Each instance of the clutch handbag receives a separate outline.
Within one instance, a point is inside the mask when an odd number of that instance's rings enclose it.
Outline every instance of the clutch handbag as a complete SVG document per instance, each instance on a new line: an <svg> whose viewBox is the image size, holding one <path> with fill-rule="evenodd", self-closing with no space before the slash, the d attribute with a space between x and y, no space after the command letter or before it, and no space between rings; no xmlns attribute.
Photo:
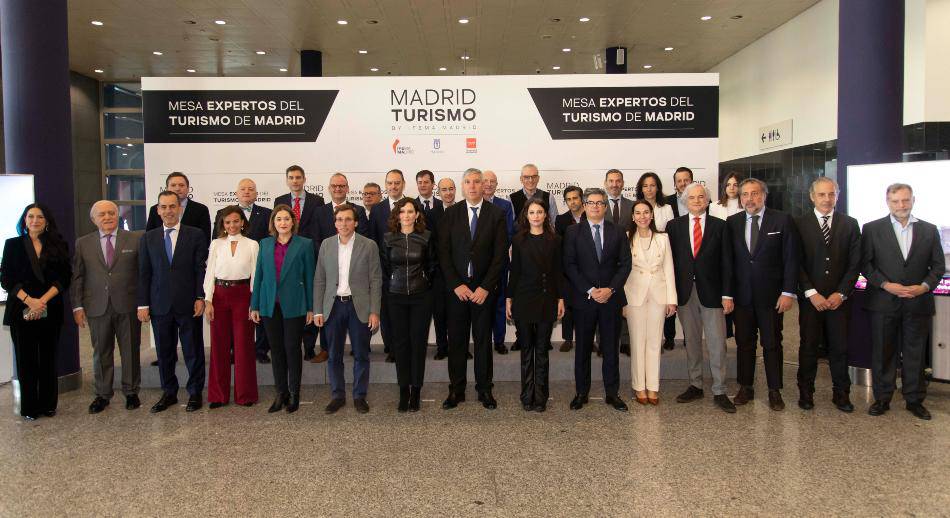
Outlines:
<svg viewBox="0 0 950 518"><path fill-rule="evenodd" d="M42 312L39 314L37 318L40 319L44 318L48 316L48 311L44 308ZM31 311L29 308L25 308L23 312L23 315L24 319L28 319L28 315L29 315Z"/></svg>

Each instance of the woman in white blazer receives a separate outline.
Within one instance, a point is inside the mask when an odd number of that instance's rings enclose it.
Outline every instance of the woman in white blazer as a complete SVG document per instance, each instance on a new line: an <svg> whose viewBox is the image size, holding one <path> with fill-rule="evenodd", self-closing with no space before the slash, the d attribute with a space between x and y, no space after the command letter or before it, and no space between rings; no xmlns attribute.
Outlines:
<svg viewBox="0 0 950 518"><path fill-rule="evenodd" d="M668 237L665 233L658 231L654 219L653 207L647 200L639 200L634 204L631 224L628 232L632 258L632 270L624 286L627 303L623 310L631 336L632 385L638 403L658 405L660 351L663 338L664 319L676 314L677 302L673 261Z"/></svg>
<svg viewBox="0 0 950 518"><path fill-rule="evenodd" d="M709 214L713 216L724 220L736 213L740 212L742 208L739 197L739 190L738 185L743 180L738 172L729 172L723 181L723 193L719 200L709 206Z"/></svg>
<svg viewBox="0 0 950 518"><path fill-rule="evenodd" d="M670 204L666 203L666 197L663 192L661 180L655 172L647 172L640 177L637 183L635 192L638 200L644 200L649 202L653 211L653 220L658 231L663 232L667 223L674 218L673 208Z"/></svg>

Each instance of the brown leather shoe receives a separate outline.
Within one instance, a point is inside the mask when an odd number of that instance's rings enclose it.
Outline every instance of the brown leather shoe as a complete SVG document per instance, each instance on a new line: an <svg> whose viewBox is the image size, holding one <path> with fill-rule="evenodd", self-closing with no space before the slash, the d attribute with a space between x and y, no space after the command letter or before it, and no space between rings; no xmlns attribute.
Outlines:
<svg viewBox="0 0 950 518"><path fill-rule="evenodd" d="M313 359L308 360L312 363L322 363L327 361L329 356L326 350L322 350L316 354Z"/></svg>
<svg viewBox="0 0 950 518"><path fill-rule="evenodd" d="M736 395L733 400L734 404L738 406L744 405L750 402L754 397L754 390L750 387L742 386Z"/></svg>

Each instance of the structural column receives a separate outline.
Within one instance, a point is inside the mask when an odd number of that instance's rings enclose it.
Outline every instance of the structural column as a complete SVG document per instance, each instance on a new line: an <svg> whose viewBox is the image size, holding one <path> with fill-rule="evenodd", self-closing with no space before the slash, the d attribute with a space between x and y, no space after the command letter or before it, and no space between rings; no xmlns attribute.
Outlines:
<svg viewBox="0 0 950 518"><path fill-rule="evenodd" d="M59 228L71 249L75 240L74 219L74 190L71 139L70 93L67 30L67 0L26 1L20 0L0 0L0 49L2 53L2 76L6 173L35 174L35 198L50 207ZM58 358L58 370L62 389L78 387L79 376L78 334L67 302ZM15 222L0 222L9 226Z"/></svg>

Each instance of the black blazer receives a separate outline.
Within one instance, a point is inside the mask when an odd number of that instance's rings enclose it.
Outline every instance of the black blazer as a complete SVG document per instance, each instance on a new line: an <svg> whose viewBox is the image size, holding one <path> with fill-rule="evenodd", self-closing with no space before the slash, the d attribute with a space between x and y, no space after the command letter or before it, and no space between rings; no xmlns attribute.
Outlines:
<svg viewBox="0 0 950 518"><path fill-rule="evenodd" d="M889 216L864 224L862 239L862 248L863 270L867 280L868 299L865 305L868 310L886 312L899 310L902 302L912 314L933 315L935 311L934 297L932 292L945 273L945 259L940 237L934 224L919 220L914 225L912 243L906 260L904 260L895 234ZM883 290L880 286L885 282L894 282L904 285L913 285L926 283L932 291L912 299L901 299Z"/></svg>
<svg viewBox="0 0 950 518"><path fill-rule="evenodd" d="M332 203L327 203L318 207L314 215L317 222L317 235L313 245L318 253L322 241L329 237L336 236L337 232L335 225L335 218ZM356 232L366 237L370 230L364 207L357 204L351 203L355 207L357 218L357 223Z"/></svg>
<svg viewBox="0 0 950 518"><path fill-rule="evenodd" d="M595 309L599 304L588 297L588 289L608 287L613 289L614 293L607 303L619 308L626 304L626 300L623 288L632 267L630 246L625 233L620 227L605 219L603 223L603 260L598 262L594 246L593 237L589 223L572 225L566 231L563 255L564 267L570 286L570 304L573 309Z"/></svg>
<svg viewBox="0 0 950 518"><path fill-rule="evenodd" d="M745 241L746 211L737 213L727 219L728 234L731 244L733 259L733 277L732 288L735 304L748 307L774 307L782 292L797 293L800 257L800 246L798 240L798 232L791 217L787 213L764 207L756 249L750 252Z"/></svg>
<svg viewBox="0 0 950 518"><path fill-rule="evenodd" d="M194 227L202 231L205 237L205 248L209 247L212 239L212 234L210 214L207 206L190 198L186 205L180 221L182 225ZM163 227L163 222L157 212L157 204L151 206L149 212L145 230L148 231L153 229Z"/></svg>
<svg viewBox="0 0 950 518"><path fill-rule="evenodd" d="M562 256L562 239L556 235L545 237L518 234L513 240L511 252L512 253L506 295L512 302L512 318L517 321L526 323L553 322L557 319L558 300L564 298L565 287Z"/></svg>
<svg viewBox="0 0 950 518"><path fill-rule="evenodd" d="M507 258L508 242L505 217L503 211L490 202L482 201L474 239L471 237L468 214L468 203L464 199L445 210L438 233L438 252L439 264L445 280L447 289L452 290L468 282L468 263L472 262L473 270L472 282L492 294L497 292L503 266Z"/></svg>
<svg viewBox="0 0 950 518"><path fill-rule="evenodd" d="M318 236L319 228L315 214L318 208L324 205L324 199L320 196L309 192L305 192L304 204L298 225L298 229L297 234L319 243ZM274 202L274 206L283 204L293 208L292 197L292 193L287 193L276 198Z"/></svg>
<svg viewBox="0 0 950 518"><path fill-rule="evenodd" d="M555 232L563 239L565 235L567 228L575 223L572 213L568 210L567 212L557 215L555 221ZM586 221L586 213L582 213L580 221Z"/></svg>
<svg viewBox="0 0 950 518"><path fill-rule="evenodd" d="M837 292L846 297L851 295L861 268L861 236L857 221L848 215L835 211L831 220L830 237L830 245L826 245L814 210L795 219L796 227L799 233L802 247L802 258L800 266L799 280L800 296L804 299L804 292L813 289L825 297Z"/></svg>
<svg viewBox="0 0 950 518"><path fill-rule="evenodd" d="M252 206L251 216L248 222L248 226L246 236L258 242L269 236L269 221L272 213L272 209L261 206L255 203ZM221 213L223 209L219 209L215 217L214 228L217 228Z"/></svg>
<svg viewBox="0 0 950 518"><path fill-rule="evenodd" d="M41 257L37 257L29 235L24 235L7 239L4 246L2 264L0 264L0 284L8 295L3 323L8 326L24 322L23 311L28 307L16 296L21 288L32 298L39 298L53 286L57 287L59 294L51 299L47 304L47 316L44 320L54 325L62 325L64 309L64 299L71 280L71 265L68 257L49 259L46 245L41 252Z"/></svg>
<svg viewBox="0 0 950 518"><path fill-rule="evenodd" d="M199 229L181 224L170 265L165 252L163 227L147 231L140 241L139 258L138 307L148 306L152 315L164 315L172 312L181 315L194 313L194 301L204 298L203 286L208 248Z"/></svg>
<svg viewBox="0 0 950 518"><path fill-rule="evenodd" d="M722 296L732 296L732 251L728 237L726 221L706 215L702 240L698 254L694 258L690 239L694 224L690 214L672 219L665 228L670 241L674 266L678 305L687 305L695 282L698 299L702 306L709 308L722 308Z"/></svg>
<svg viewBox="0 0 950 518"><path fill-rule="evenodd" d="M509 198L513 207L513 213L515 224L516 224L520 217L520 215L528 199L523 189L521 189L510 193ZM541 199L546 209L550 206L550 193L540 189L536 189L535 194L531 197Z"/></svg>

